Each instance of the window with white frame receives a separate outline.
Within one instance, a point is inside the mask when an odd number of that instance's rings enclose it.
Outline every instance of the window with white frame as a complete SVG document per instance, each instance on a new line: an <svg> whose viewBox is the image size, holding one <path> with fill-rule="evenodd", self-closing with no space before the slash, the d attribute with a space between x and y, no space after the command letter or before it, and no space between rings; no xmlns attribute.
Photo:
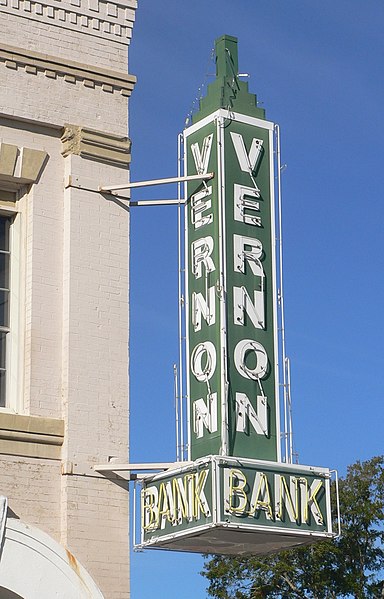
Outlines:
<svg viewBox="0 0 384 599"><path fill-rule="evenodd" d="M21 214L15 205L19 197L19 192L14 190L0 180L0 411L23 412L22 395L23 332L20 317L24 303L24 296L21 283L21 269L24 263L21 259Z"/></svg>
<svg viewBox="0 0 384 599"><path fill-rule="evenodd" d="M7 369L9 366L7 358L10 333L10 263L11 257L10 246L10 230L12 221L11 217L0 214L0 407L7 407Z"/></svg>

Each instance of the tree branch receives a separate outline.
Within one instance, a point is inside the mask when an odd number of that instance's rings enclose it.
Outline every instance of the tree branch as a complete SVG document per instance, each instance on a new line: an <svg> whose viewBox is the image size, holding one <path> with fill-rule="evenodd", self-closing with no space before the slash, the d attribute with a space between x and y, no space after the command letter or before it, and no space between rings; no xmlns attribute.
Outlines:
<svg viewBox="0 0 384 599"><path fill-rule="evenodd" d="M282 579L286 582L291 590L295 592L298 596L299 597L303 597L301 598L305 599L305 595L303 595L299 588L294 584L287 574L281 574Z"/></svg>

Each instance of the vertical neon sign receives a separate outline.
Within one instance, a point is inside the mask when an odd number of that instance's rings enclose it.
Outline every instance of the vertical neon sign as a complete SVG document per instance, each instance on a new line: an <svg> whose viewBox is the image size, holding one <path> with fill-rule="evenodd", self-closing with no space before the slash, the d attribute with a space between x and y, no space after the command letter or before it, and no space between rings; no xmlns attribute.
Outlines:
<svg viewBox="0 0 384 599"><path fill-rule="evenodd" d="M237 40L227 35L216 41L217 76L194 119L194 124L184 131L186 174L215 173L215 178L207 183L188 183L187 188L186 230L187 342L187 379L189 406L190 459L209 455L224 455L276 461L280 461L280 439L278 386L275 263L273 141L273 124L264 119L264 111L257 107L255 95L248 93L247 84L237 80Z"/></svg>

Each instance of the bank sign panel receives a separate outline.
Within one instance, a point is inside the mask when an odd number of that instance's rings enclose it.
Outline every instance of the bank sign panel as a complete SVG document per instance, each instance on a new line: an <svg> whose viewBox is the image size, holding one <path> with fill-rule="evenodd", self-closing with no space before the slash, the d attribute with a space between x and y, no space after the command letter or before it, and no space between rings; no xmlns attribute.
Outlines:
<svg viewBox="0 0 384 599"><path fill-rule="evenodd" d="M157 474L141 493L142 535L141 543L143 547L156 546L160 548L193 551L202 553L257 554L289 547L293 544L306 544L314 539L332 536L331 513L329 498L329 471L324 469L287 465L251 460L238 460L218 456L200 460L196 463L170 473Z"/></svg>
<svg viewBox="0 0 384 599"><path fill-rule="evenodd" d="M226 455L280 461L278 389L275 261L273 143L273 124L265 120L234 113L228 119L228 111L221 109L185 130L186 170L188 175L214 172L214 178L206 182L191 182L187 184L186 228L187 302L187 374L190 411L190 456L192 460L210 454Z"/></svg>

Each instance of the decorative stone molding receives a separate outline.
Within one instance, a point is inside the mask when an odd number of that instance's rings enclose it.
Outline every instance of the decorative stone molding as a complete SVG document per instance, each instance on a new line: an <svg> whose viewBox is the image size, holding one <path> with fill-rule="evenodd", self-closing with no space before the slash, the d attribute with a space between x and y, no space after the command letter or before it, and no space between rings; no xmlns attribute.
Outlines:
<svg viewBox="0 0 384 599"><path fill-rule="evenodd" d="M0 181L12 184L12 188L16 189L21 186L35 182L38 178L42 170L48 155L45 151L16 146L11 144L4 143L0 141Z"/></svg>
<svg viewBox="0 0 384 599"><path fill-rule="evenodd" d="M130 96L137 78L132 75L97 67L93 67L88 65L64 59L62 60L52 56L29 50L25 50L18 48L2 44L0 50L0 62L3 62L7 68L15 70L22 67L27 73L33 74L42 73L49 78L54 78L61 77L67 82L73 84L79 82L83 83L87 87L100 87L104 91L112 93L116 91L125 96Z"/></svg>
<svg viewBox="0 0 384 599"><path fill-rule="evenodd" d="M128 166L131 160L131 153L130 155L131 143L129 138L101 132L82 127L76 125L66 124L62 137L63 147L62 153L65 157L71 154L75 154L87 158L98 160L119 166Z"/></svg>
<svg viewBox="0 0 384 599"><path fill-rule="evenodd" d="M59 419L35 417L13 414L2 412L0 415L0 454L14 455L52 459L60 459L61 448L64 438L64 421Z"/></svg>
<svg viewBox="0 0 384 599"><path fill-rule="evenodd" d="M18 152L19 152L18 147L10 144L0 143L0 175L13 176L14 174Z"/></svg>
<svg viewBox="0 0 384 599"><path fill-rule="evenodd" d="M0 0L0 11L33 20L80 32L94 36L112 40L128 45L130 41L137 5L137 0L24 0Z"/></svg>

